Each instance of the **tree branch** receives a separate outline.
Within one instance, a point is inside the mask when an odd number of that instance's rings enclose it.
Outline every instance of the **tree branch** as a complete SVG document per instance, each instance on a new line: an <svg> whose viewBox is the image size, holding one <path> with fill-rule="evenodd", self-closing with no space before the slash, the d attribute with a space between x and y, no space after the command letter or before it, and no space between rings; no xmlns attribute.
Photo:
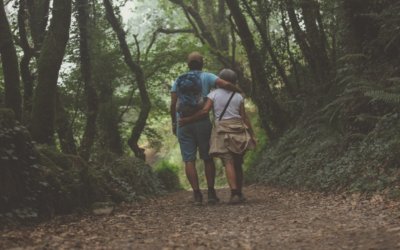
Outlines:
<svg viewBox="0 0 400 250"><path fill-rule="evenodd" d="M158 34L159 33L168 34L172 34L189 33L194 33L194 29L183 28L179 29L170 29L161 28L157 29Z"/></svg>
<svg viewBox="0 0 400 250"><path fill-rule="evenodd" d="M147 61L147 57L158 36L158 34L162 33L165 34L172 34L191 33L195 33L195 30L193 29L187 29L183 28L179 29L168 29L159 27L153 34L152 37L148 46L145 53L146 59Z"/></svg>
<svg viewBox="0 0 400 250"><path fill-rule="evenodd" d="M136 48L137 57L136 59L138 63L139 63L141 59L141 55L140 46L138 39L138 35L136 34L133 35L134 39Z"/></svg>
<svg viewBox="0 0 400 250"><path fill-rule="evenodd" d="M107 19L115 33L116 33L125 62L129 68L136 78L141 100L140 111L138 119L136 121L135 125L132 129L128 144L134 153L137 158L145 159L144 149L140 148L138 144L139 139L146 125L147 120L151 107L151 103L146 87L146 82L144 73L139 63L134 61L125 38L125 32L122 28L120 23L115 14L110 0L103 0L106 12Z"/></svg>
<svg viewBox="0 0 400 250"><path fill-rule="evenodd" d="M294 96L292 88L287 75L283 66L279 61L277 56L274 50L273 50L271 42L269 37L266 31L258 21L253 12L248 2L246 1L241 1L243 2L247 12L250 16L254 24L256 25L257 29L261 36L262 41L268 52L272 60L274 65L277 70L279 75L284 83L286 87L286 89L290 97Z"/></svg>

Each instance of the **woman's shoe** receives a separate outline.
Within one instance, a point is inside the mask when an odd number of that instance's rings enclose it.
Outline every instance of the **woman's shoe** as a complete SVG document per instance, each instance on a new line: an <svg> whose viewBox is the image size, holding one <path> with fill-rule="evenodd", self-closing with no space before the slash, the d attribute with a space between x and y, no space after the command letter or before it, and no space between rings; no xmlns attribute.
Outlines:
<svg viewBox="0 0 400 250"><path fill-rule="evenodd" d="M228 203L234 205L234 204L238 204L242 202L240 196L236 194L235 195L231 195L230 199Z"/></svg>
<svg viewBox="0 0 400 250"><path fill-rule="evenodd" d="M242 203L246 201L247 200L243 194L241 194L243 193L239 194L240 203L241 201Z"/></svg>

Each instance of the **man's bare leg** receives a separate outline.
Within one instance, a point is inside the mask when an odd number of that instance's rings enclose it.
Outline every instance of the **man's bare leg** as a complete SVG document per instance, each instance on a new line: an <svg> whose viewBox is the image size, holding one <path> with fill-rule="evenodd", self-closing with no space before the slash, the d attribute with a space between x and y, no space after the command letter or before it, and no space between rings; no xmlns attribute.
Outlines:
<svg viewBox="0 0 400 250"><path fill-rule="evenodd" d="M200 205L202 202L202 196L199 185L198 177L195 164L195 161L187 161L189 162L185 162L185 170L187 178L193 190L195 204Z"/></svg>
<svg viewBox="0 0 400 250"><path fill-rule="evenodd" d="M193 190L193 191L200 190L199 185L198 177L196 169L195 162L193 161L187 161L189 162L185 162L185 169L186 175L191 186Z"/></svg>
<svg viewBox="0 0 400 250"><path fill-rule="evenodd" d="M208 203L213 204L214 204L219 201L214 188L215 184L215 179L216 173L215 164L212 158L208 160L204 160L205 170L206 179L208 188Z"/></svg>
<svg viewBox="0 0 400 250"><path fill-rule="evenodd" d="M215 181L216 172L215 165L213 159L208 159L210 160L204 160L205 170L205 174L208 188L210 188L214 189Z"/></svg>

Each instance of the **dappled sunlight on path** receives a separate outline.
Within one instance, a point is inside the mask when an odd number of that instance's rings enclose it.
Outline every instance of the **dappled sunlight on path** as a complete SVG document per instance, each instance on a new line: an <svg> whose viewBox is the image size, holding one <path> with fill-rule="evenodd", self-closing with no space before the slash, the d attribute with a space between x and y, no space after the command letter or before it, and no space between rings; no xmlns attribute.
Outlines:
<svg viewBox="0 0 400 250"><path fill-rule="evenodd" d="M378 196L368 199L362 199L355 195L347 197L304 192L296 192L261 186L249 186L245 191L249 202L241 205L227 205L228 190L217 190L223 202L214 206L193 206L190 202L191 192L183 191L152 199L140 203L119 206L111 215L95 216L76 216L60 217L32 228L26 227L15 230L0 232L0 249L19 247L31 249L78 248L95 249L294 249L400 249L400 216L399 203L383 200Z"/></svg>

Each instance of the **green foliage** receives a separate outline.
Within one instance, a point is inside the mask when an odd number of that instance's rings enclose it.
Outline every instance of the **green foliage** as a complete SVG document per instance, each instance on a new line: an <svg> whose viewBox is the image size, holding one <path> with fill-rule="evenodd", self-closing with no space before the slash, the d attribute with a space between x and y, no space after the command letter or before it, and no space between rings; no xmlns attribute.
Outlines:
<svg viewBox="0 0 400 250"><path fill-rule="evenodd" d="M261 128L260 121L257 115L257 111L254 105L250 103L246 103L246 113L249 118L254 130L255 136L257 140L257 145L256 149L246 152L244 159L244 165L243 163L245 182L251 182L255 179L253 168L258 164L267 146L267 142L268 140L265 133Z"/></svg>
<svg viewBox="0 0 400 250"><path fill-rule="evenodd" d="M355 143L352 137L347 137L339 134L329 126L310 120L303 122L283 136L276 145L271 146L266 149L258 165L252 169L254 181L259 181L277 185L318 190L331 191L345 190L370 192L374 191L393 190L400 184L400 178L398 174L400 141L397 135L400 128L400 117L396 112L385 116L379 121L374 129L364 138Z"/></svg>
<svg viewBox="0 0 400 250"><path fill-rule="evenodd" d="M179 178L179 172L181 168L178 166L173 164L166 161L162 161L157 164L155 168L155 172L164 188L167 190L172 190L170 191L178 190L182 188Z"/></svg>
<svg viewBox="0 0 400 250"><path fill-rule="evenodd" d="M108 177L119 186L118 190L125 192L130 198L130 200L134 200L138 196L148 195L157 193L161 190L161 186L159 181L157 177L153 172L150 166L149 166L139 159L134 157L128 157L124 156L124 157L119 158L111 164L110 168L108 171Z"/></svg>

